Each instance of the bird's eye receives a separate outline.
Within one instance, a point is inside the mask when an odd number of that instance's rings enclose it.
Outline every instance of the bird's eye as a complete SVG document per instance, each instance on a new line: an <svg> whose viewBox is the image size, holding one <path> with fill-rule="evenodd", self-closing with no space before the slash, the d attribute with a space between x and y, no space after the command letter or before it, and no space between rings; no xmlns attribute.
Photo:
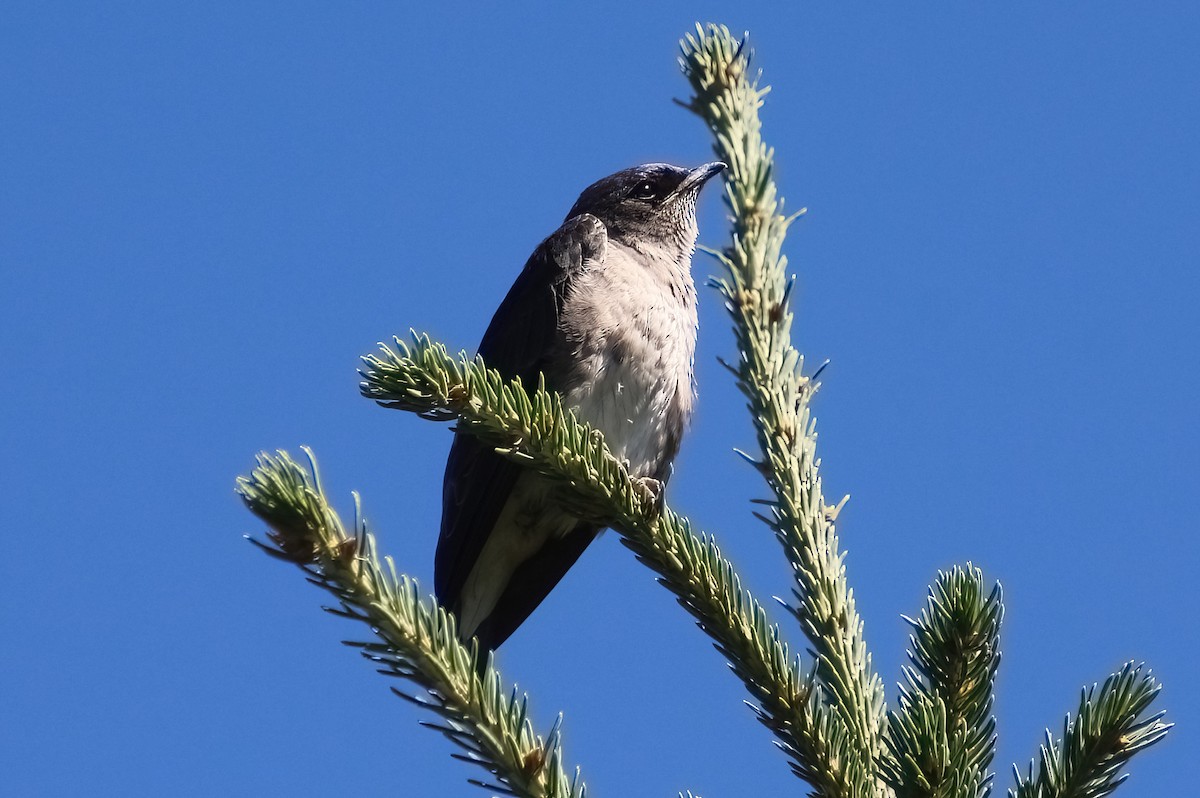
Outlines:
<svg viewBox="0 0 1200 798"><path fill-rule="evenodd" d="M647 180L638 183L631 191L630 196L635 199L646 200L653 200L659 195L656 187L651 181Z"/></svg>

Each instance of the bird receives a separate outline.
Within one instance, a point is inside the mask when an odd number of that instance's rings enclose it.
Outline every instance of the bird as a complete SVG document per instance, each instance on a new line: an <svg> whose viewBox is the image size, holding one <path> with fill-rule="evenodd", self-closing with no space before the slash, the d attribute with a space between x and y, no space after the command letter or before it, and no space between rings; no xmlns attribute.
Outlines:
<svg viewBox="0 0 1200 798"><path fill-rule="evenodd" d="M691 262L697 237L696 204L701 188L726 165L713 161L691 169L658 162L631 167L596 181L582 192L559 228L535 249L492 318L477 351L485 363L533 392L543 378L546 389L558 392L580 420L601 431L612 455L626 463L629 475L645 480L661 498L695 400L693 365L698 322ZM552 482L508 459L464 431L456 430L445 468L441 528L435 555L435 596L456 617L460 641L466 644L476 637L483 652L498 648L529 617L603 528L574 516L556 502Z"/></svg>

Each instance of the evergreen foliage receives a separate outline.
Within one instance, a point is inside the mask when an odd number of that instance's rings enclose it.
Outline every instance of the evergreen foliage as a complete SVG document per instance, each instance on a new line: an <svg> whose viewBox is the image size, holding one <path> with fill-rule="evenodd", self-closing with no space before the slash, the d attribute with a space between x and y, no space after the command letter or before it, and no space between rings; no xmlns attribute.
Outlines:
<svg viewBox="0 0 1200 798"><path fill-rule="evenodd" d="M1145 716L1161 687L1141 666L1129 663L1099 686L1094 685L1082 691L1076 716L1066 715L1062 739L1055 741L1048 730L1039 758L1023 779L1014 766L1017 786L1009 792L1011 798L1098 798L1109 794L1129 776L1120 772L1132 756L1162 739L1173 724L1162 723L1163 711Z"/></svg>
<svg viewBox="0 0 1200 798"><path fill-rule="evenodd" d="M804 664L709 535L698 533L610 454L600 433L583 423L542 385L530 395L519 382L420 334L364 358L362 394L383 406L448 421L559 484L565 505L580 516L612 527L708 634L748 690L756 716L771 730L797 776L824 798L935 796L978 798L990 792L996 737L992 708L1003 610L999 585L988 588L979 569L969 565L940 574L915 621L896 708L888 712L847 580L834 522L846 499L829 506L822 493L810 401L819 384L791 343L791 287L782 246L793 217L784 216L772 174L774 152L763 143L758 113L768 89L760 87L746 42L713 24L684 37L680 65L694 92L686 107L701 117L714 135L716 154L729 165L725 197L734 224L731 244L715 255L724 272L712 281L733 320L739 359L728 367L748 400L761 454L747 456L773 494L760 518L772 529L792 567L795 582L790 610L806 639L813 661ZM385 674L410 682L417 692L394 691L438 717L428 725L465 750L458 757L483 767L492 778L471 782L508 795L582 797L586 791L578 770L568 772L556 723L542 736L535 733L524 696L508 690L490 658L456 640L455 619L379 553L355 498L355 521L349 533L321 490L314 457L306 469L284 452L260 455L257 467L236 486L246 505L270 527L262 549L300 567L310 581L333 595L339 604L327 610L368 625L376 639L353 644ZM1011 798L1099 798L1124 781L1123 768L1133 755L1163 738L1171 726L1149 710L1160 688L1148 672L1132 663L1082 695L1078 711L1066 719L1061 740L1049 737L1024 778L1018 771Z"/></svg>
<svg viewBox="0 0 1200 798"><path fill-rule="evenodd" d="M986 771L995 753L995 721L991 714L995 678L1000 659L999 634L1003 609L999 583L987 595L981 571L969 565L940 574L930 592L928 602L917 620L906 618L914 630L910 638L910 666L905 668L897 710L890 713L886 744L890 755L881 761L882 776L898 798L910 796L985 796L992 776Z"/></svg>
<svg viewBox="0 0 1200 798"><path fill-rule="evenodd" d="M795 582L793 612L816 655L816 672L835 712L847 745L836 756L847 764L857 795L867 789L878 753L884 713L883 685L871 667L852 593L848 588L834 523L844 501L833 507L825 505L818 473L815 425L808 406L820 383L803 374L804 359L791 344L790 293L795 280L789 278L782 247L788 227L797 216L784 217L773 179L773 151L762 142L758 111L768 91L750 71L751 53L724 28L699 29L684 39L680 64L694 91L688 108L701 117L714 135L716 154L729 164L725 196L733 221L733 240L723 252L714 253L724 268L725 277L712 280L733 320L739 361L729 368L750 405L752 419L763 456L761 462L746 457L764 477L774 497L761 519L774 531L794 572Z"/></svg>
<svg viewBox="0 0 1200 798"><path fill-rule="evenodd" d="M355 496L355 521L350 534L326 499L312 453L306 448L310 469L303 468L286 453L260 454L252 474L238 479L237 490L250 508L270 526L267 543L256 542L266 553L300 566L311 583L331 593L340 603L326 611L366 624L379 640L348 643L377 665L380 673L412 682L421 690L418 696L393 688L394 693L440 716L441 723L423 722L466 751L457 758L482 766L496 782L470 781L495 792L532 798L584 798L587 792L577 771L569 778L564 769L558 728L561 717L544 737L536 735L527 714L527 697L503 690L501 678L489 661L481 674L476 670L477 647L465 648L458 640L454 616L423 595L416 580L396 573L391 558L381 559Z"/></svg>

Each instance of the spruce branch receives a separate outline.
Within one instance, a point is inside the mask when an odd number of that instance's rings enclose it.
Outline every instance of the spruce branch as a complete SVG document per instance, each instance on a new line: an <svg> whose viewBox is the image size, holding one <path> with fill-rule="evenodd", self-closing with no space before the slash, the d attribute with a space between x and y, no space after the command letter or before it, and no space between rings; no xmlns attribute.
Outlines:
<svg viewBox="0 0 1200 798"><path fill-rule="evenodd" d="M394 693L440 716L437 723L424 722L466 751L454 757L483 767L493 780L470 779L471 783L499 793L527 798L584 798L587 792L578 770L569 777L564 766L559 718L545 737L536 735L528 717L527 696L505 691L490 658L481 674L475 668L478 652L459 643L453 617L431 599L422 599L417 581L396 573L391 559L378 557L374 535L368 530L356 495L353 534L349 534L323 493L313 453L305 447L311 469L305 470L287 452L261 453L251 475L237 478L237 491L250 510L269 525L268 542L253 541L268 554L300 566L311 582L335 596L339 606L326 608L329 612L365 623L379 639L372 642L347 642L378 666L379 673L406 680L424 689L422 697L393 688Z"/></svg>
<svg viewBox="0 0 1200 798"><path fill-rule="evenodd" d="M772 527L789 560L796 580L794 612L816 655L816 671L850 737L854 755L865 770L871 770L880 752L885 716L883 685L873 670L852 592L848 587L834 522L846 499L831 507L824 502L818 468L815 424L808 405L819 384L803 373L804 359L790 342L792 315L789 303L793 282L787 275L787 261L781 250L788 227L799 214L785 217L773 178L773 151L763 143L758 111L769 88L759 88L759 74L752 74L746 40L733 37L725 26L700 26L682 41L680 65L694 92L686 107L701 117L715 137L714 152L727 164L725 200L733 216L732 244L715 255L724 268L724 276L712 280L733 319L739 358L735 371L738 386L747 398L763 459L755 464L773 493L768 515L759 515Z"/></svg>
<svg viewBox="0 0 1200 798"><path fill-rule="evenodd" d="M1145 715L1162 688L1149 672L1131 662L1109 677L1102 686L1093 685L1082 691L1078 709L1074 718L1069 714L1065 717L1062 739L1055 741L1048 730L1046 742L1041 746L1039 759L1031 764L1026 778L1014 767L1016 787L1009 791L1010 798L1100 798L1109 794L1128 777L1120 772L1134 755L1161 740L1173 725L1162 721L1165 711Z"/></svg>
<svg viewBox="0 0 1200 798"><path fill-rule="evenodd" d="M459 428L496 447L498 452L554 480L565 503L574 513L613 527L639 559L653 569L722 652L755 701L755 714L776 736L796 772L822 796L859 796L865 775L860 765L842 755L849 744L840 723L782 638L760 603L743 587L741 579L710 536L692 533L690 522L662 504L610 454L599 432L577 421L574 412L564 408L560 397L540 387L530 395L518 380L508 380L476 358L450 356L443 345L415 334L411 345L399 340L364 358L362 394L382 405L442 421L457 416Z"/></svg>
<svg viewBox="0 0 1200 798"><path fill-rule="evenodd" d="M1003 611L1001 588L998 583L985 595L982 572L969 564L940 574L918 619L905 618L913 626L908 654L912 665L904 670L905 683L900 686L899 710L889 713L889 735L885 740L887 752L881 759L881 774L898 798L932 796L983 798L990 790L991 775L987 770L995 754L995 718L991 715L995 677L1000 660L999 634Z"/></svg>
<svg viewBox="0 0 1200 798"><path fill-rule="evenodd" d="M599 432L582 423L542 381L533 391L461 353L456 357L426 335L388 345L364 359L362 394L380 404L439 421L457 421L458 428L556 484L556 498L581 519L612 527L713 640L750 693L752 711L772 731L794 770L821 798L985 797L991 788L996 726L992 713L1002 608L999 584L986 594L981 572L969 564L939 575L913 628L897 709L888 713L847 579L834 523L846 500L827 506L822 492L811 403L821 368L805 375L803 358L791 343L791 279L782 247L789 226L800 214L786 216L773 179L773 151L763 143L758 112L768 91L750 68L752 53L723 26L699 26L681 42L680 64L694 94L685 106L703 118L715 138L714 151L727 164L725 200L732 214L733 242L716 256L724 274L712 280L733 320L739 360L728 367L748 401L762 459L738 451L763 475L772 494L764 515L793 568L795 605L789 607L812 646L812 670L805 670L714 541L664 504L651 483L634 477L611 454ZM415 684L415 693L393 691L439 716L426 723L466 751L453 756L484 767L491 779L470 782L507 795L582 798L586 791L578 772L569 777L561 751L560 717L545 736L535 734L524 696L505 692L490 655L480 668L478 645L458 642L455 618L378 554L355 495L355 520L350 533L325 498L311 451L307 470L284 452L260 455L257 467L236 486L247 506L271 527L263 551L297 565L339 603L327 611L367 624L378 639L352 643L384 673ZM1076 715L1066 717L1061 741L1048 737L1024 779L1018 770L1010 798L1098 798L1114 791L1131 756L1163 738L1172 726L1148 711L1161 688L1148 672L1130 663L1102 684L1083 691Z"/></svg>

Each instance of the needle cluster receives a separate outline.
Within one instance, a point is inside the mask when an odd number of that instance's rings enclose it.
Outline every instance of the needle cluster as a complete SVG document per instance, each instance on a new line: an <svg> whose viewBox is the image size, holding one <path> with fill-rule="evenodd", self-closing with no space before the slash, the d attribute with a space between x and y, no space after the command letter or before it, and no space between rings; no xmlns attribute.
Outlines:
<svg viewBox="0 0 1200 798"><path fill-rule="evenodd" d="M811 401L819 385L791 340L793 277L788 275L783 239L798 214L784 216L773 175L775 153L763 142L758 112L766 96L744 38L709 24L682 40L680 64L693 92L685 106L701 117L714 136L714 151L729 166L725 194L732 225L731 243L715 254L723 273L712 280L734 322L737 362L727 365L748 402L761 454L743 455L763 477L771 495L758 517L770 526L793 570L793 600L785 605L805 638L812 660L803 663L712 538L663 503L651 485L632 476L608 449L600 432L582 424L544 384L529 393L520 382L422 335L385 345L363 359L361 394L381 405L438 421L455 420L460 429L556 483L563 503L579 517L612 527L711 639L746 688L752 710L771 731L795 774L821 798L982 798L990 793L996 733L993 705L1003 607L998 583L989 589L980 570L968 564L939 575L913 627L897 705L888 711L850 586L834 522L846 499L827 505L822 490ZM355 521L349 533L324 495L311 451L307 469L283 452L259 455L258 466L236 486L247 506L269 526L263 551L300 567L310 581L336 598L332 612L367 625L373 639L353 643L380 671L417 689L395 692L437 717L426 723L462 749L458 757L485 768L491 778L471 782L504 795L581 798L586 791L578 770L568 773L562 751L561 716L543 736L535 733L525 697L505 684L489 658L457 641L455 618L380 555L355 498ZM1163 738L1171 726L1150 708L1160 689L1147 670L1129 663L1099 686L1086 689L1058 739L1050 735L1024 777L1018 772L1010 798L1101 798L1121 784L1129 758Z"/></svg>

